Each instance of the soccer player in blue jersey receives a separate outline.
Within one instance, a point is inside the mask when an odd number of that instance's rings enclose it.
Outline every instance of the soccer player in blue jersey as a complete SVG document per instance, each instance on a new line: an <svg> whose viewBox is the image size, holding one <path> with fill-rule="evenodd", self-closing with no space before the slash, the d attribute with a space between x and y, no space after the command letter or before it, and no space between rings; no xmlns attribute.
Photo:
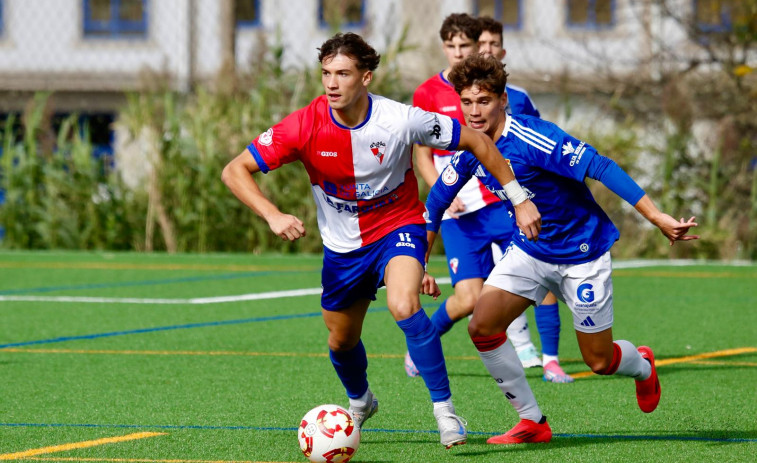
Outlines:
<svg viewBox="0 0 757 463"><path fill-rule="evenodd" d="M430 317L439 334L446 334L455 323L471 314L486 277L494 267L493 245L499 250L504 248L509 241L515 227L514 223L498 220L499 216L508 212L498 198L486 190L481 183L473 179L460 193L448 210L442 226L442 233L451 281L454 291ZM447 60L448 67L429 78L418 87L413 96L413 105L425 110L448 115L465 124L459 97L446 77L454 65L469 55L478 52L478 39L482 29L477 19L465 13L452 13L445 18L439 31L443 52ZM419 172L428 185L432 186L455 152L418 145L415 149L415 156ZM526 367L541 366L541 361L531 340L527 320L524 314L508 328L509 338ZM419 374L409 353L405 357L405 370L410 377Z"/></svg>
<svg viewBox="0 0 757 463"><path fill-rule="evenodd" d="M630 341L613 339L613 296L610 249L619 236L619 231L594 199L584 181L586 177L598 180L633 206L640 214L657 227L670 242L698 239L697 235L688 235L689 229L697 225L694 218L677 220L660 211L632 178L612 160L599 154L591 145L568 134L552 123L531 117L506 114L507 96L505 89L507 75L502 64L494 58L472 55L453 68L449 78L459 95L468 126L485 133L493 140L522 185L524 195L535 203L543 216L539 240L531 241L517 234L486 281L468 327L470 336L489 372L521 418L516 426L504 434L490 438L488 444L509 444L550 442L552 432L530 388L516 353L507 341L505 330L512 320L551 290L571 308L578 343L585 362L595 374L628 376L635 380L637 403L644 413L656 410L661 393L652 350L647 346L636 347ZM462 151L457 153L432 188L427 200L427 229L430 247L435 238L442 215L463 184L475 176L501 198L507 197L516 204L524 198L508 193L470 153Z"/></svg>
<svg viewBox="0 0 757 463"><path fill-rule="evenodd" d="M549 291L544 299L534 310L537 327L540 336L542 350L543 380L556 383L571 383L575 380L563 370L559 363L558 352L561 324L557 297ZM482 17L478 19L482 31L478 40L479 52L486 56L493 56L501 62L507 54L503 44L503 24L490 17ZM507 99L506 113L540 117L540 113L525 90L508 83L505 88ZM538 353L529 354L523 351L518 352L522 363L527 366L524 362L524 357L529 356L538 358ZM508 337L512 335L513 325L507 331ZM514 325L519 326L518 318ZM519 319L526 318L522 314Z"/></svg>
<svg viewBox="0 0 757 463"><path fill-rule="evenodd" d="M478 20L481 27L481 34L478 39L479 53L486 55L490 55L501 61L506 57L506 50L503 43L503 25L498 21L490 17L480 17ZM525 89L508 83L506 86L506 91L508 99L508 105L505 111L510 114L518 114L541 117L539 110L538 110Z"/></svg>

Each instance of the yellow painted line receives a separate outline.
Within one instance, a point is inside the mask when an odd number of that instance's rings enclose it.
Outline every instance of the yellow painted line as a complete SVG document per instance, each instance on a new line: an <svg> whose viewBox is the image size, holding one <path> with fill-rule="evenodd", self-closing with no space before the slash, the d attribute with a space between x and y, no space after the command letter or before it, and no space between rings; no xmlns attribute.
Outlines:
<svg viewBox="0 0 757 463"><path fill-rule="evenodd" d="M13 453L8 453L0 455L0 460L10 460L21 459L31 457L38 455L65 451L98 446L108 444L134 440L147 438L166 434L167 433L145 432L139 432L126 435L98 439L94 440L71 443L34 449Z"/></svg>
<svg viewBox="0 0 757 463"><path fill-rule="evenodd" d="M688 278L705 279L721 278L725 279L736 278L757 278L757 273L713 272L699 272L695 271L689 272L663 271L648 271L644 270L640 271L628 269L613 270L613 277L643 277L666 278Z"/></svg>
<svg viewBox="0 0 757 463"><path fill-rule="evenodd" d="M705 353L689 356L671 358L654 361L657 367L681 363L691 363L701 361L708 359L739 355L749 353L753 353L757 352L757 347L745 347L741 348L729 349L707 353ZM571 373L571 376L576 379L592 376L595 374L588 370L587 372Z"/></svg>
<svg viewBox="0 0 757 463"><path fill-rule="evenodd" d="M743 362L721 361L717 361L704 360L700 361L695 361L689 362L696 365L703 365L724 366L730 366L757 367L757 362Z"/></svg>

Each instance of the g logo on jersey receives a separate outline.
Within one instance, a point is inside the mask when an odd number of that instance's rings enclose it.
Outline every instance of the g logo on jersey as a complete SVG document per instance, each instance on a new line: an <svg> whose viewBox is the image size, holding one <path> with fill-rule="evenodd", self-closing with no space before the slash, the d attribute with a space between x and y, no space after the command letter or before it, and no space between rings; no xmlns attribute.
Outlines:
<svg viewBox="0 0 757 463"><path fill-rule="evenodd" d="M577 296L580 301L584 303L590 303L594 301L595 295L593 289L593 285L589 283L584 283L579 285L577 289Z"/></svg>
<svg viewBox="0 0 757 463"><path fill-rule="evenodd" d="M458 181L459 177L458 174L452 165L448 165L444 170L441 175L442 180L445 185L450 186L454 185Z"/></svg>
<svg viewBox="0 0 757 463"><path fill-rule="evenodd" d="M273 134L272 128L269 128L266 132L262 133L258 138L258 141L261 145L268 146L272 144L272 140Z"/></svg>

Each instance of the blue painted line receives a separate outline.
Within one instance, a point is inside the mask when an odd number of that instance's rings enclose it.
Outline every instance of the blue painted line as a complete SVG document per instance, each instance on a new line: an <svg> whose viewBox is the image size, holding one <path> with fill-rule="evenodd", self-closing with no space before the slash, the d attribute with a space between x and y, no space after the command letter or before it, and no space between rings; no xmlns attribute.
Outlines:
<svg viewBox="0 0 757 463"><path fill-rule="evenodd" d="M234 325L261 322L285 320L318 317L322 316L321 312L315 312L311 313L271 316L221 321L206 322L137 329L85 335L60 337L48 339L18 342L14 343L0 344L0 349L12 347L20 347L34 345L48 344L82 340L88 340L119 336L185 329L201 328L208 327ZM368 309L368 313L383 311L387 311L388 307L380 307Z"/></svg>
<svg viewBox="0 0 757 463"><path fill-rule="evenodd" d="M165 331L231 325L279 320L306 318L321 316L320 312L314 313L261 317L211 322L195 323L129 330L93 334L76 336L70 336L47 339L4 344L0 344L0 349L4 348L56 343L80 340L87 340L110 337Z"/></svg>
<svg viewBox="0 0 757 463"><path fill-rule="evenodd" d="M298 427L270 427L248 426L221 426L199 425L140 425L118 424L77 424L55 423L0 423L0 427L35 427L44 428L48 427L61 428L104 428L137 429L184 430L234 430L257 431L290 432L298 431ZM556 433L553 437L569 439L585 438L592 439L625 440L687 441L731 443L746 443L757 442L757 438L724 438L669 435L628 435L606 434L586 434ZM365 431L388 433L425 434L438 434L437 430L382 429L378 428L366 428ZM469 431L469 435L493 436L501 433L495 432Z"/></svg>
<svg viewBox="0 0 757 463"><path fill-rule="evenodd" d="M322 312L314 312L312 313L284 315L241 319L209 322L187 324L119 331L85 335L60 337L48 339L2 344L0 344L0 349L14 347L57 343L82 340L89 340L110 337L165 331L232 325L261 322L307 318L320 317ZM368 313L387 311L387 307L368 308ZM438 306L441 304L425 304L425 307L430 307Z"/></svg>
<svg viewBox="0 0 757 463"><path fill-rule="evenodd" d="M203 281L222 280L227 280L263 276L275 274L276 275L291 273L295 273L312 272L310 271L262 271L260 272L251 272L216 275L187 277L167 279L120 282L114 282L91 284L52 286L4 290L0 290L0 295L28 294L45 293L59 291L109 288L124 287L147 286L180 283Z"/></svg>

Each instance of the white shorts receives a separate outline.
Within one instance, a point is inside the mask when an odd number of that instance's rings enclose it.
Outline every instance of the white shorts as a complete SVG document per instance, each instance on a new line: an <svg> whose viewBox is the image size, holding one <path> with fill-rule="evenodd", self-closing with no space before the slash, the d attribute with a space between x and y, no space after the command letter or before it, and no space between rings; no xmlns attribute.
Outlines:
<svg viewBox="0 0 757 463"><path fill-rule="evenodd" d="M551 264L532 257L518 247L511 243L485 282L487 284L526 298L537 304L541 302L548 292L552 292L569 307L573 315L573 326L578 331L588 333L600 332L613 326L613 291L611 275L612 269L610 251L593 261L581 264Z"/></svg>

